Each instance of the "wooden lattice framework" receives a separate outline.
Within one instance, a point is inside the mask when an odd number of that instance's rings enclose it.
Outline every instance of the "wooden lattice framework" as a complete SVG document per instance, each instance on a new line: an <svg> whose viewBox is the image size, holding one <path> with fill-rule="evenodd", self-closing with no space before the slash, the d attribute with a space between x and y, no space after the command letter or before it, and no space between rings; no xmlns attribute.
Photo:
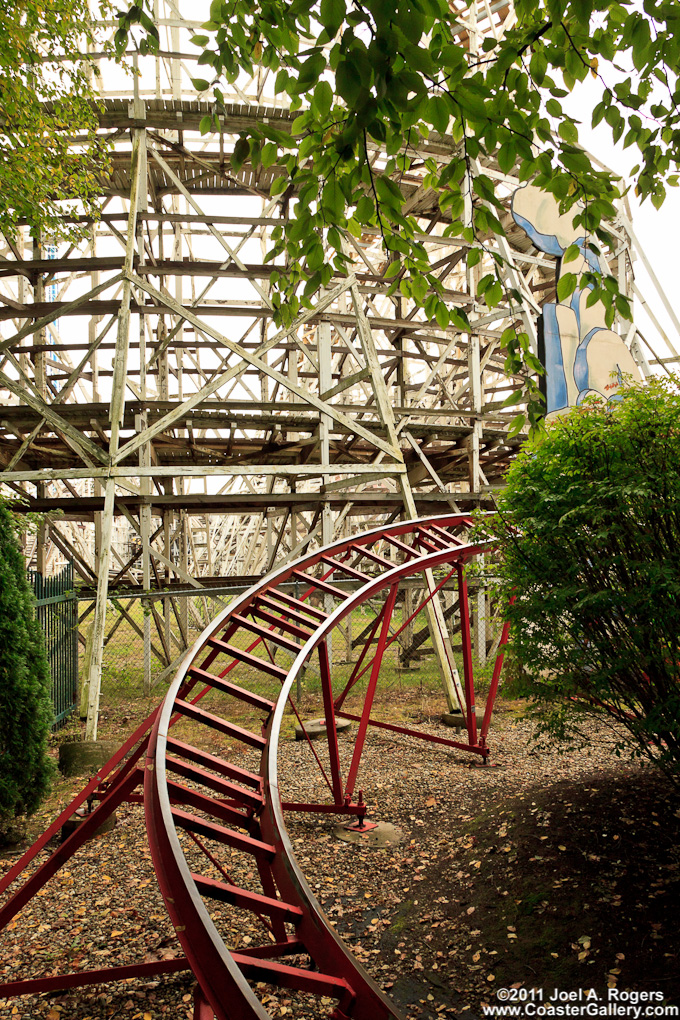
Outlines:
<svg viewBox="0 0 680 1020"><path fill-rule="evenodd" d="M122 586L135 594L161 588L169 594L144 620L145 642L155 626L172 660L171 627L183 627L170 594L255 576L359 525L484 504L523 438L507 438L508 423L517 411L502 404L521 381L506 374L501 336L507 325L520 324L534 341L541 304L555 295L555 261L536 251L509 215L510 197L520 182L490 159L482 165L504 203L506 238L487 237L481 263L467 266L468 245L442 235L447 222L434 194L423 185L422 159L449 160L457 147L452 138L434 134L416 144L417 163L399 180L451 305L465 310L474 327L471 335L440 327L403 295L387 296L386 259L376 232L346 238L353 272L333 280L288 330L273 325L269 287L272 263L263 263L271 230L289 215L294 193L269 198L274 169L246 165L235 175L228 156L240 132L265 117L287 131L294 117L277 99L266 71L236 85L217 133L201 138L198 123L211 107L188 86L194 51L187 40L198 24L185 20L170 0L157 0L162 49L156 57L139 60L140 75L109 86L104 65L100 127L112 144L113 173L101 182L101 216L81 244L51 246L48 238L30 240L27 227L4 239L0 277L1 360L0 480L33 510L60 510L26 549L41 574L55 552L69 556L94 602L90 667L90 736L96 732L96 708L108 596ZM460 34L472 49L513 21L511 5L481 1L461 8ZM476 283L489 269L494 252L505 257L507 282L523 296L519 307L503 304L491 312L476 301ZM634 288L628 221L622 212L609 265L625 294ZM136 539L129 550L115 540L121 524ZM625 328L624 336L634 353L641 353L636 333ZM378 166L385 157L376 145L372 156Z"/></svg>

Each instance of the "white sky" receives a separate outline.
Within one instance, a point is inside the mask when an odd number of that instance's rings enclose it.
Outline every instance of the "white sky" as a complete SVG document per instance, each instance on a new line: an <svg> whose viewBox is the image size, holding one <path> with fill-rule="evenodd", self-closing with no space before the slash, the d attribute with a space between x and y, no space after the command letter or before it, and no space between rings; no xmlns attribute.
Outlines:
<svg viewBox="0 0 680 1020"><path fill-rule="evenodd" d="M680 303L676 299L680 288L680 188L668 188L666 199L660 210L656 210L648 198L642 205L631 188L628 195L635 234L660 284L680 319ZM620 142L614 145L609 127L603 122L595 129L590 128L591 112L600 99L601 83L589 78L575 89L573 97L563 103L575 117L582 119L579 134L581 144L602 162L624 178L629 179L629 172L639 161L638 149L631 145L625 150ZM636 282L657 319L676 350L680 351L680 336L657 293L643 265L638 261L635 265ZM635 321L662 358L672 355L638 301L634 307ZM680 364L671 367L680 371Z"/></svg>
<svg viewBox="0 0 680 1020"><path fill-rule="evenodd" d="M631 190L628 196L633 215L633 225L639 241L665 293L673 300L678 290L678 265L677 246L680 239L680 189L670 188L664 206L657 212L649 200L641 206ZM605 164L624 177L637 161L636 149L613 144L609 128L603 123L594 131L589 127L591 112L600 97L601 83L589 77L564 104L582 123L579 129L581 143ZM635 267L636 281L648 304L675 348L680 352L680 336L656 291L642 263L638 261ZM668 357L672 353L638 301L635 308L635 320L660 357ZM195 0L189 5L186 0L166 0L168 14L187 16L200 20L208 16L209 0ZM162 46L169 49L178 48L184 53L200 53L189 42L190 33L184 28L174 31L164 26L161 30ZM132 79L108 62L104 69L106 86L119 93L132 92ZM156 86L154 61L141 59L142 76L139 80L139 90L153 96ZM211 78L210 68L200 68L191 60L185 60L181 71L182 89L191 92L189 73ZM202 257L220 258L220 252L211 238L203 238L200 247ZM200 201L207 212L220 210L220 200L205 198ZM224 296L235 288L225 281L212 293ZM252 242L241 255L247 259L257 260L260 251L251 251ZM610 85L618 75L610 68L600 68ZM168 89L170 82L164 65L160 85L163 90ZM113 241L111 255L119 252L118 246Z"/></svg>

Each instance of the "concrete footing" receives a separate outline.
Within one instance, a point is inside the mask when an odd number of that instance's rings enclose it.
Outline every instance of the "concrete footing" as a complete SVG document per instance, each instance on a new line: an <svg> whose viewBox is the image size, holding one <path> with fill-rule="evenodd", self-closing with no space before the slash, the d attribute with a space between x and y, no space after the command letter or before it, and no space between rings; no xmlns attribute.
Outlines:
<svg viewBox="0 0 680 1020"><path fill-rule="evenodd" d="M333 833L336 838L346 842L359 843L364 846L374 849L389 849L399 844L404 839L404 832L389 822L378 822L364 832L354 828L349 828L345 825L339 824L334 827Z"/></svg>
<svg viewBox="0 0 680 1020"><path fill-rule="evenodd" d="M61 832L61 841L64 842L85 820L88 817L85 811L81 814L79 810L66 821L62 827ZM117 822L117 816L114 810L92 834L92 838L103 834L112 830L115 826Z"/></svg>
<svg viewBox="0 0 680 1020"><path fill-rule="evenodd" d="M305 730L310 740L320 739L326 736L327 730L325 719L319 718L303 722ZM337 733L347 732L351 727L351 721L336 717L335 721ZM305 739L305 733L300 725L295 727L295 739L299 741Z"/></svg>
<svg viewBox="0 0 680 1020"><path fill-rule="evenodd" d="M95 772L110 759L121 745L115 741L86 741L79 740L65 742L59 746L59 769L64 776L86 775Z"/></svg>
<svg viewBox="0 0 680 1020"><path fill-rule="evenodd" d="M460 713L444 713L441 717L441 721L446 725L454 728L458 731L466 728L467 724L465 716ZM475 714L478 728L481 727L483 720L483 713L479 712Z"/></svg>

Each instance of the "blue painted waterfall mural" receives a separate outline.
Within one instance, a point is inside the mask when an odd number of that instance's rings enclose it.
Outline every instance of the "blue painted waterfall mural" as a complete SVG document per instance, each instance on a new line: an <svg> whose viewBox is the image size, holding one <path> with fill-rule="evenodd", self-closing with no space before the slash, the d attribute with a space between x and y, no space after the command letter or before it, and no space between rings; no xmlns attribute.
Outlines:
<svg viewBox="0 0 680 1020"><path fill-rule="evenodd" d="M547 303L543 305L543 349L540 353L546 369L545 380L547 407L547 415L551 416L578 404L587 396L598 395L610 400L612 387L625 375L640 380L640 372L628 348L620 336L606 326L604 306L599 302L586 306L589 289L578 284L573 293L564 303ZM586 271L600 269L596 253L587 245L582 229L574 228L572 221L574 212L560 215L556 199L532 185L527 185L514 192L512 200L512 216L540 251L557 258L557 279L567 272L574 273L579 280ZM562 257L570 245L577 245L580 255L565 266Z"/></svg>

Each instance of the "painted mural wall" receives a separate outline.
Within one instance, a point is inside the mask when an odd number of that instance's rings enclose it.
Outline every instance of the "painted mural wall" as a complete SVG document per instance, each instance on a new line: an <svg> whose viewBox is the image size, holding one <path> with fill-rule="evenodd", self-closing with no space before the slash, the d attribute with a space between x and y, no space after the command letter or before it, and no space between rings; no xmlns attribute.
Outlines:
<svg viewBox="0 0 680 1020"><path fill-rule="evenodd" d="M627 375L639 381L642 376L630 351L620 336L606 326L604 307L599 301L586 308L589 289L578 284L568 301L543 304L543 349L540 353L546 369L545 381L548 418L582 402L588 396L597 395L611 400L612 388ZM574 273L580 280L585 272L600 269L596 253L588 247L584 233L572 225L573 211L561 215L556 200L531 184L516 190L512 199L512 216L540 251L557 259L557 280L565 272ZM565 266L562 256L573 243L579 248L580 255Z"/></svg>

